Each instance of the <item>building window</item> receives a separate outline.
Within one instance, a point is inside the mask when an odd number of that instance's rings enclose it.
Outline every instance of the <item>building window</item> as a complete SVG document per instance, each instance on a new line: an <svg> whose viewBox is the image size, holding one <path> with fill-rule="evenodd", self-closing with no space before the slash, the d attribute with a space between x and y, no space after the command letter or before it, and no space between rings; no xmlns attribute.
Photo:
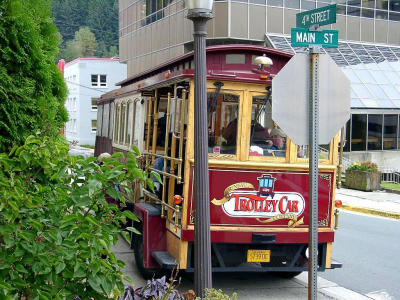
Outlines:
<svg viewBox="0 0 400 300"><path fill-rule="evenodd" d="M366 149L366 142L367 120L367 115L355 114L356 115L352 115L351 138L351 150L354 151L365 151Z"/></svg>
<svg viewBox="0 0 400 300"><path fill-rule="evenodd" d="M368 116L368 150L382 150L382 127L383 115L379 114L371 114L369 115Z"/></svg>
<svg viewBox="0 0 400 300"><path fill-rule="evenodd" d="M107 75L101 74L92 74L91 77L91 83L92 87L107 87Z"/></svg>
<svg viewBox="0 0 400 300"><path fill-rule="evenodd" d="M396 149L397 141L398 120L398 115L384 115L384 129L383 146L384 150L389 150Z"/></svg>
<svg viewBox="0 0 400 300"><path fill-rule="evenodd" d="M91 120L91 132L95 133L97 130L97 120Z"/></svg>
<svg viewBox="0 0 400 300"><path fill-rule="evenodd" d="M97 104L99 99L97 98L91 98L91 110L93 111L97 111Z"/></svg>

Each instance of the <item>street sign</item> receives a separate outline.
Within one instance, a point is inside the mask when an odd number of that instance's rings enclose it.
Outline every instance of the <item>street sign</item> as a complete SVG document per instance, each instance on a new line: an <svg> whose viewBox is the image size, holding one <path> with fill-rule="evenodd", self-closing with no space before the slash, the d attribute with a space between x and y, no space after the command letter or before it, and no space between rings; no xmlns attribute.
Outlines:
<svg viewBox="0 0 400 300"><path fill-rule="evenodd" d="M298 53L286 64L272 81L272 118L293 141L299 145L309 145L308 113L310 85L309 71L310 69L310 56L306 53ZM319 64L319 135L319 139L318 144L328 144L337 132L338 133L350 116L350 83L346 76L329 55L320 55Z"/></svg>
<svg viewBox="0 0 400 300"><path fill-rule="evenodd" d="M335 4L311 10L296 14L296 27L308 28L314 25L318 25L321 26L336 23L336 4Z"/></svg>
<svg viewBox="0 0 400 300"><path fill-rule="evenodd" d="M330 30L314 31L310 31L304 28L291 28L291 46L296 47L307 47L310 45L320 45L325 48L338 48L338 30Z"/></svg>

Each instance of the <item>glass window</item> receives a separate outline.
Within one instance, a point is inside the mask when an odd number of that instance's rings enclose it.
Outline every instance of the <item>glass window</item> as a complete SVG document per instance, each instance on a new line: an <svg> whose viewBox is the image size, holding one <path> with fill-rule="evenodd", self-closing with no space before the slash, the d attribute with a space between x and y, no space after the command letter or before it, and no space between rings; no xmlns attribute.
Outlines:
<svg viewBox="0 0 400 300"><path fill-rule="evenodd" d="M126 103L123 103L121 106L120 126L119 144L123 144L126 142L124 141L125 135L125 128L126 122L125 124L126 119L126 115L127 107Z"/></svg>
<svg viewBox="0 0 400 300"><path fill-rule="evenodd" d="M376 98L387 98L385 93L383 91L379 85L373 84L369 84L368 87L370 91L374 94Z"/></svg>
<svg viewBox="0 0 400 300"><path fill-rule="evenodd" d="M114 121L114 103L113 101L110 105L110 113L109 111L110 116L109 131L109 135L107 136L111 139L113 135L113 131L114 127L113 129Z"/></svg>
<svg viewBox="0 0 400 300"><path fill-rule="evenodd" d="M100 86L102 87L106 87L107 85L106 75L99 75L100 77Z"/></svg>
<svg viewBox="0 0 400 300"><path fill-rule="evenodd" d="M378 19L383 19L387 20L388 18L388 12L383 10L375 10L375 18Z"/></svg>
<svg viewBox="0 0 400 300"><path fill-rule="evenodd" d="M351 87L354 91L356 95L360 98L372 98L372 96L369 92L365 87L363 84L357 84L355 83L351 85Z"/></svg>
<svg viewBox="0 0 400 300"><path fill-rule="evenodd" d="M363 83L376 83L374 79L371 75L369 71L364 69L362 70L355 71L357 72L357 74Z"/></svg>
<svg viewBox="0 0 400 300"><path fill-rule="evenodd" d="M400 12L400 1L396 0L389 0L389 10L391 11L395 11Z"/></svg>
<svg viewBox="0 0 400 300"><path fill-rule="evenodd" d="M298 0L285 0L284 3L286 8L294 8L299 9L300 7L300 1Z"/></svg>
<svg viewBox="0 0 400 300"><path fill-rule="evenodd" d="M366 141L367 119L367 115L355 114L352 115L351 138L351 150L354 151L365 151L366 149Z"/></svg>
<svg viewBox="0 0 400 300"><path fill-rule="evenodd" d="M245 64L245 55L243 54L227 54L226 57L226 64Z"/></svg>
<svg viewBox="0 0 400 300"><path fill-rule="evenodd" d="M360 81L358 77L356 76L354 71L348 68L343 68L342 70L346 75L351 82L352 83L360 83Z"/></svg>
<svg viewBox="0 0 400 300"><path fill-rule="evenodd" d="M385 75L385 72L379 71L375 71L370 73L372 74L372 75L375 79L378 84L385 84L389 83L388 79Z"/></svg>
<svg viewBox="0 0 400 300"><path fill-rule="evenodd" d="M360 9L359 7L349 6L347 8L347 15L356 16L360 16Z"/></svg>
<svg viewBox="0 0 400 300"><path fill-rule="evenodd" d="M351 118L350 116L350 120L346 122L346 127L344 143L343 151L345 151L349 152L350 150L350 138L351 140L350 131Z"/></svg>
<svg viewBox="0 0 400 300"><path fill-rule="evenodd" d="M318 159L321 160L329 160L329 153L330 145L328 144L324 145L319 145L318 148ZM309 158L309 146L307 145L301 145L297 146L297 157L300 158Z"/></svg>
<svg viewBox="0 0 400 300"><path fill-rule="evenodd" d="M384 115L384 130L383 145L383 149L385 150L396 149L397 142L398 122L398 115Z"/></svg>
<svg viewBox="0 0 400 300"><path fill-rule="evenodd" d="M270 6L274 6L281 7L283 6L283 0L267 0L267 4Z"/></svg>
<svg viewBox="0 0 400 300"><path fill-rule="evenodd" d="M108 133L109 127L109 112L110 104L104 104L103 107L103 111L102 128L102 136L107 137L109 136L109 131Z"/></svg>
<svg viewBox="0 0 400 300"><path fill-rule="evenodd" d="M301 0L301 9L308 10L315 9L316 7L316 3L315 1Z"/></svg>
<svg viewBox="0 0 400 300"><path fill-rule="evenodd" d="M374 9L362 8L362 17L370 18L374 18Z"/></svg>
<svg viewBox="0 0 400 300"><path fill-rule="evenodd" d="M239 96L221 92L216 99L215 94L210 92L208 95L208 145L209 153L220 154L229 154L236 155L237 146L238 118L239 108Z"/></svg>
<svg viewBox="0 0 400 300"><path fill-rule="evenodd" d="M131 143L132 125L133 117L133 111L134 103L132 102L131 101L128 105L127 128L127 138L126 143L129 144Z"/></svg>
<svg viewBox="0 0 400 300"><path fill-rule="evenodd" d="M250 143L249 156L261 156L282 157L286 157L286 135L272 120L272 111L271 102L266 100L266 96L257 96L253 97L252 108L252 117L250 133Z"/></svg>
<svg viewBox="0 0 400 300"><path fill-rule="evenodd" d="M98 86L98 75L96 74L92 74L91 77L91 85L94 86Z"/></svg>
<svg viewBox="0 0 400 300"><path fill-rule="evenodd" d="M91 109L92 111L96 111L97 109L97 104L99 99L97 98L91 98Z"/></svg>
<svg viewBox="0 0 400 300"><path fill-rule="evenodd" d="M256 4L265 5L266 1L267 0L250 0L250 3Z"/></svg>
<svg viewBox="0 0 400 300"><path fill-rule="evenodd" d="M389 98L394 99L400 99L400 93L391 85L382 85L382 87L385 92L389 97Z"/></svg>
<svg viewBox="0 0 400 300"><path fill-rule="evenodd" d="M96 132L97 130L97 120L91 120L91 132Z"/></svg>
<svg viewBox="0 0 400 300"><path fill-rule="evenodd" d="M102 136L102 125L101 127L103 120L103 115L102 117L103 110L103 106L99 106L99 107L97 111L97 119L99 123L99 127L97 131L97 135L99 136Z"/></svg>
<svg viewBox="0 0 400 300"><path fill-rule="evenodd" d="M382 150L382 126L383 116L379 114L371 114L369 115L368 116L368 150Z"/></svg>
<svg viewBox="0 0 400 300"><path fill-rule="evenodd" d="M114 138L114 142L118 143L119 138L118 134L119 135L120 116L121 104L116 104L115 117L115 124L114 128L115 128L114 132L115 132Z"/></svg>
<svg viewBox="0 0 400 300"><path fill-rule="evenodd" d="M394 12L389 12L389 20L394 21L400 21L400 13Z"/></svg>

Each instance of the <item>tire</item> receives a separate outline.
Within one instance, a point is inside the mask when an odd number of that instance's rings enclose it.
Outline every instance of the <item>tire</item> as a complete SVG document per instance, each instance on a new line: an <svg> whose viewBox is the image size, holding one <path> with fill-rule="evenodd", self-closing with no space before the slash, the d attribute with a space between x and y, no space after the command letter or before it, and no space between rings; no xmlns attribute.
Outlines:
<svg viewBox="0 0 400 300"><path fill-rule="evenodd" d="M281 278L290 279L302 273L302 271L298 271L296 272L276 272L272 273L279 277Z"/></svg>
<svg viewBox="0 0 400 300"><path fill-rule="evenodd" d="M161 268L156 268L154 269L150 268L146 268L144 265L144 253L143 238L143 234L139 235L139 234L132 233L132 242L131 244L134 251L135 262L140 274L141 274L144 279L148 279L157 278L161 275L162 275ZM138 228L141 233L143 232L141 228Z"/></svg>

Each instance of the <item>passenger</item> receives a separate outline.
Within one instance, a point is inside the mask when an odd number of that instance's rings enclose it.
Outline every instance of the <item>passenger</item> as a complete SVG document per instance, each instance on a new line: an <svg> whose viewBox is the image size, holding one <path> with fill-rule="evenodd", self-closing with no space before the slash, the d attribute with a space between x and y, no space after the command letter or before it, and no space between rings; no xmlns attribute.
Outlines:
<svg viewBox="0 0 400 300"><path fill-rule="evenodd" d="M275 153L276 156L284 156L286 152L282 151L285 150L286 146L286 135L281 129L277 128L273 128L271 131L272 140L273 144L269 149L274 150L281 150L281 151Z"/></svg>

